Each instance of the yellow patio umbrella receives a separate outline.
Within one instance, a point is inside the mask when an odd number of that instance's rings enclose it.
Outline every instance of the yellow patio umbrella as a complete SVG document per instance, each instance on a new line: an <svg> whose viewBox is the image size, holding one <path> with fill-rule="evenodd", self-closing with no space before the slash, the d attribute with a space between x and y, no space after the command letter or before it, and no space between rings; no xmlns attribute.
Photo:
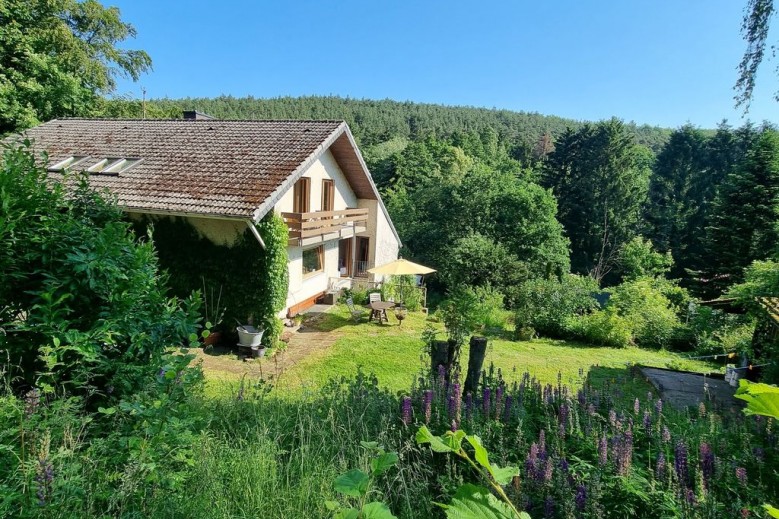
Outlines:
<svg viewBox="0 0 779 519"><path fill-rule="evenodd" d="M409 261L402 258L399 258L389 263L370 269L366 272L377 275L424 275L436 272L436 270Z"/></svg>
<svg viewBox="0 0 779 519"><path fill-rule="evenodd" d="M394 276L405 275L423 275L435 272L437 270L415 263L411 262L402 258L400 258L391 262L368 270L367 272L377 275L390 275ZM403 294L404 285L400 284L400 304L402 308L404 299Z"/></svg>

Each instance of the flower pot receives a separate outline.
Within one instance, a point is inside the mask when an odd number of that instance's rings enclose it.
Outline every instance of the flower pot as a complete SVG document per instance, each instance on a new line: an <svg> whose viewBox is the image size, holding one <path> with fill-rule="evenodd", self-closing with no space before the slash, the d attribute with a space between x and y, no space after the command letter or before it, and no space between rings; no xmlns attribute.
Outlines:
<svg viewBox="0 0 779 519"><path fill-rule="evenodd" d="M264 356L266 352L266 348L262 347L254 347L254 345L251 349L251 354L252 358L259 358L264 357Z"/></svg>
<svg viewBox="0 0 779 519"><path fill-rule="evenodd" d="M259 347L264 331L262 330L258 330L252 326L248 325L244 325L236 328L239 338L239 345L247 347Z"/></svg>
<svg viewBox="0 0 779 519"><path fill-rule="evenodd" d="M207 337L203 339L203 346L212 346L218 344L221 340L221 332L211 332Z"/></svg>

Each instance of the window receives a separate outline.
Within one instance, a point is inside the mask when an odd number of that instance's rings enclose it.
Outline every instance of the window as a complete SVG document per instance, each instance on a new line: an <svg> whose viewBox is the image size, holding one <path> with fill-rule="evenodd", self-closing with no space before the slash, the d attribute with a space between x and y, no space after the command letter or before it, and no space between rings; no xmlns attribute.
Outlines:
<svg viewBox="0 0 779 519"><path fill-rule="evenodd" d="M295 183L293 193L293 212L298 213L305 213L310 211L310 178L301 178Z"/></svg>
<svg viewBox="0 0 779 519"><path fill-rule="evenodd" d="M88 159L88 156L72 156L68 158L47 168L49 172L61 172L66 169L71 168Z"/></svg>
<svg viewBox="0 0 779 519"><path fill-rule="evenodd" d="M321 211L334 211L334 192L335 192L333 180L325 179L322 184L322 198Z"/></svg>
<svg viewBox="0 0 779 519"><path fill-rule="evenodd" d="M302 255L303 271L304 278L305 277L324 270L324 250L322 245L311 249L304 250Z"/></svg>
<svg viewBox="0 0 779 519"><path fill-rule="evenodd" d="M128 170L140 162L140 159L132 158L107 158L99 161L95 164L87 169L87 172L94 174L119 175L119 174Z"/></svg>

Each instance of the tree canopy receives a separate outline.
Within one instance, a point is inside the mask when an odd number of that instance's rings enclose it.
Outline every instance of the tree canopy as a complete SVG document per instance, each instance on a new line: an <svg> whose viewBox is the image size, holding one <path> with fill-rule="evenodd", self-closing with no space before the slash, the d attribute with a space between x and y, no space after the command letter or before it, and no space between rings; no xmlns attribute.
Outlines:
<svg viewBox="0 0 779 519"><path fill-rule="evenodd" d="M96 115L99 107L104 101L103 96L114 91L116 75L125 75L137 80L141 74L151 68L151 59L145 51L122 49L118 44L136 35L133 26L121 20L119 8L105 7L95 0L3 0L0 4L0 134L24 129L57 117Z"/></svg>

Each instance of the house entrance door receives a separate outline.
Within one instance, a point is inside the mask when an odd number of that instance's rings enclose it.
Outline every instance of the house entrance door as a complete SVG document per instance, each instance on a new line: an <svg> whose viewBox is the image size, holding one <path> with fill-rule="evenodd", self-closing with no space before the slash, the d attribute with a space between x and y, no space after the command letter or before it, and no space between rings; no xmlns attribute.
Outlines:
<svg viewBox="0 0 779 519"><path fill-rule="evenodd" d="M339 252L338 265L341 278L342 277L352 277L353 267L352 238L350 238L339 240Z"/></svg>

